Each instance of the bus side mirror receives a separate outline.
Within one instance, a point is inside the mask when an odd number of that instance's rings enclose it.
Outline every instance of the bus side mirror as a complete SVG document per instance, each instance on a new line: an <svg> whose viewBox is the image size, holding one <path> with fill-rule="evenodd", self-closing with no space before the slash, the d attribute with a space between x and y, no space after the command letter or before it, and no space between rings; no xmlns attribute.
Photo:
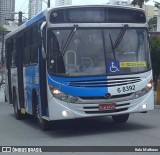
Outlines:
<svg viewBox="0 0 160 155"><path fill-rule="evenodd" d="M44 46L44 41L43 37L44 39L43 34L44 28L46 27L47 23L45 20L41 25L40 29L41 31L41 38L42 44L42 48L41 52L42 50L42 55L43 59L46 59L46 54Z"/></svg>

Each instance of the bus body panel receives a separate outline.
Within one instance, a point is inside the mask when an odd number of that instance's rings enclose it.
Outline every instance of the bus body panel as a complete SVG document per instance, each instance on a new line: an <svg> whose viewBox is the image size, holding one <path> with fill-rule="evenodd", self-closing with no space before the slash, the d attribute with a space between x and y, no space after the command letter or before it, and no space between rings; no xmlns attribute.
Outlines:
<svg viewBox="0 0 160 155"><path fill-rule="evenodd" d="M105 95L108 91L107 87L97 87L99 82L103 81L107 81L107 77L106 76L92 77L74 78L64 77L48 76L48 81L49 85L52 85L61 90L63 93L74 96L94 96L94 95L98 96L102 96L103 93ZM84 83L84 87L75 87L69 84L72 82L76 82L81 84L82 82ZM93 87L87 88L86 88L85 84L87 80L88 81L91 83L97 82L97 84L94 84L94 90Z"/></svg>
<svg viewBox="0 0 160 155"><path fill-rule="evenodd" d="M98 101L93 101L97 103L89 104L85 104L87 103L81 104L76 104L68 103L56 100L52 98L49 102L49 119L52 120L56 120L71 119L87 117L107 116L117 115L129 113L132 113L147 112L142 109L142 106L145 102L147 105L147 111L153 110L154 108L154 92L152 89L148 94L143 96L143 97L133 100L125 101L121 102L117 102L117 105L126 104L130 103L131 106L125 106L122 108L128 108L128 110L123 111L119 112L99 113L99 108L98 108L99 104L103 104L104 104L104 101L99 101L99 103L97 105ZM84 107L90 107L90 111L95 114L87 114L84 111ZM62 112L65 111L66 111L70 114L69 115L67 118L62 116ZM93 107L97 107L94 109L93 111ZM95 113L94 112L95 110Z"/></svg>
<svg viewBox="0 0 160 155"><path fill-rule="evenodd" d="M48 84L53 86L56 88L57 88L65 94L74 96L78 96L82 97L87 96L85 97L101 96L105 96L105 94L109 92L112 95L118 95L117 89L119 88L122 90L123 87L126 86L130 86L135 85L135 88L132 90L128 90L130 94L131 93L141 90L141 88L142 90L144 85L145 87L152 78L152 73L150 70L149 72L140 74L127 75L107 76L88 77L76 78L50 76L49 74L48 79ZM120 94L126 94L127 91L121 91ZM107 88L107 82L113 83L112 84L110 87L109 83ZM126 84L126 80L128 80L128 84ZM116 86L119 84L121 86ZM119 81L119 83L116 82ZM136 81L135 79L136 77ZM102 85L101 83L102 81Z"/></svg>
<svg viewBox="0 0 160 155"><path fill-rule="evenodd" d="M17 68L13 67L11 69L11 85L12 95L13 97L13 92L14 90L17 96L17 101L20 109L19 101L18 98L19 100L18 87L18 80L17 76L18 78L17 73Z"/></svg>
<svg viewBox="0 0 160 155"><path fill-rule="evenodd" d="M32 66L28 66L24 67L24 77L25 77L24 81L25 97L25 102L26 112L32 114L33 110L32 107L33 109L32 102L33 98L32 94L34 89L37 93L38 96L39 92L39 69L38 65L34 65Z"/></svg>
<svg viewBox="0 0 160 155"><path fill-rule="evenodd" d="M133 77L138 77L142 80L140 82L134 83L136 89L129 92L130 93L126 92L121 93L121 95L126 95L128 96L124 96L107 99L99 99L101 93L102 98L106 94L102 92L97 90L97 88L96 88L92 88L94 92L94 89L96 89L97 93L97 95L95 98L95 93L88 92L92 90L85 91L85 95L83 100L81 96L84 95L82 91L77 90L80 89L75 87L73 88L69 88L73 90L71 94L68 95L75 95L75 94L80 96L78 100L76 103L69 103L62 101L59 100L54 97L53 96L48 87L49 109L49 120L69 119L98 116L108 116L121 114L132 113L142 112L152 110L154 109L154 93L153 88L146 94L144 96L137 98L135 98L134 93L144 88L152 78L152 71L148 71L147 73L136 74L132 75L116 76L116 78L122 77L126 79L128 78L129 79ZM112 112L108 112L106 111L104 112L99 110L99 105L104 104L112 104L112 103L116 104L116 110ZM63 86L66 80L63 81L62 78L55 78L51 80L50 81L51 76L50 75L49 81L49 85L53 85L57 83L61 86ZM109 87L107 92L110 92L112 96L117 95L117 88L116 86L112 87ZM62 114L63 111L68 111L70 115L66 118L63 117ZM85 99L85 96L90 96L88 95L92 94L93 99ZM142 106L143 104L147 104L147 109L143 111ZM111 79L115 78L115 76L109 76L105 79ZM128 85L122 85L124 86L119 87L118 85L118 88L124 87L125 86L126 87ZM59 87L59 90L62 91L61 87ZM95 76L94 78L89 80L91 80L96 79ZM70 78L73 80L78 80L73 78ZM82 77L81 80L86 78ZM80 78L77 79L80 80ZM58 80L60 81L55 81Z"/></svg>

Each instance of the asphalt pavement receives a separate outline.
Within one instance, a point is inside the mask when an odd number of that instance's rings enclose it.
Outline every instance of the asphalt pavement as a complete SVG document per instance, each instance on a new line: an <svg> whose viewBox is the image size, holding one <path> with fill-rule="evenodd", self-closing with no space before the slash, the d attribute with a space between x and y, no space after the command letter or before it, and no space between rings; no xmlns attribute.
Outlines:
<svg viewBox="0 0 160 155"><path fill-rule="evenodd" d="M144 114L136 113L138 114L131 115L127 123L119 125L113 123L112 119L110 117L94 118L76 120L72 120L64 121L54 124L53 128L49 131L41 131L35 121L27 119L25 120L16 120L14 114L13 110L13 106L8 104L4 102L4 90L5 89L1 88L0 93L0 146L53 146L159 146L160 142L160 110L160 105L155 104L155 110ZM83 154L90 155L97 155L110 154L115 155L119 153L102 153L104 152L96 153L66 153L60 152L62 153L53 153L59 155L63 154L68 155L73 154L79 155ZM121 153L121 155L134 154L138 155L137 151L136 153ZM151 152L145 153L141 152L140 154L147 154L151 155ZM158 154L157 152L153 154Z"/></svg>

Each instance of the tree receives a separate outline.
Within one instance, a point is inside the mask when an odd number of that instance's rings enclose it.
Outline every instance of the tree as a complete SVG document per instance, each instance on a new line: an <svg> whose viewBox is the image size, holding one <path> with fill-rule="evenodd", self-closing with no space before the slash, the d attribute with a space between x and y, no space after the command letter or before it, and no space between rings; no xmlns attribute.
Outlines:
<svg viewBox="0 0 160 155"><path fill-rule="evenodd" d="M150 27L148 27L149 31L152 31L155 24L156 26L157 24L157 17L152 17L154 18L150 18L148 22L148 26Z"/></svg>
<svg viewBox="0 0 160 155"><path fill-rule="evenodd" d="M160 58L159 60L160 56L160 37L156 36L153 36L151 40L151 44L152 48L151 53L152 66L153 72L153 76L155 83L155 87L156 89L157 80L160 76L160 66L159 68L160 64Z"/></svg>
<svg viewBox="0 0 160 155"><path fill-rule="evenodd" d="M6 30L1 24L0 27L0 33L4 32Z"/></svg>
<svg viewBox="0 0 160 155"><path fill-rule="evenodd" d="M136 5L138 5L141 9L142 7L144 3L144 2L148 2L150 0L134 0L130 3L135 6Z"/></svg>
<svg viewBox="0 0 160 155"><path fill-rule="evenodd" d="M155 1L154 0L155 6L156 7L159 9L160 7L160 3Z"/></svg>

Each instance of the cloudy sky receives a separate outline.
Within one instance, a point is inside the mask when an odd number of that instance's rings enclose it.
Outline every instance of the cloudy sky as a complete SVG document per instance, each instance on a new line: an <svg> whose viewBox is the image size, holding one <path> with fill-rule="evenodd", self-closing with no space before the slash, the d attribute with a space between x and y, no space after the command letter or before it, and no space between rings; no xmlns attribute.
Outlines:
<svg viewBox="0 0 160 155"><path fill-rule="evenodd" d="M30 0L16 0L16 12L21 11L26 13L25 17L26 16L27 18L28 8L28 1ZM110 0L72 0L72 3L76 5L77 3L77 5L84 4L101 4L106 3ZM50 0L51 2L51 6L54 6L55 2L55 0ZM44 10L47 6L43 1L43 8Z"/></svg>
<svg viewBox="0 0 160 155"><path fill-rule="evenodd" d="M73 5L74 4L79 4L77 5L82 4L100 4L108 2L110 0L72 0ZM16 10L20 11L18 10L20 9L24 10L23 9L25 10L27 7L28 1L30 0L16 0ZM51 6L54 6L55 2L55 0L50 0L51 2ZM46 7L46 5L47 4L43 3L43 7ZM44 0L46 1L48 0Z"/></svg>
<svg viewBox="0 0 160 155"><path fill-rule="evenodd" d="M27 16L28 10L28 1L30 0L16 0L16 12L21 11L26 13L25 15L27 18L28 14ZM72 0L73 4L78 4L76 5L83 4L102 4L107 2L110 0ZM55 0L50 0L51 2L51 6L54 6L55 2ZM154 4L153 1L154 0L148 0L150 1L149 4L152 5ZM47 7L47 6L44 2L43 5L43 9ZM160 0L156 0L154 1L160 2Z"/></svg>

